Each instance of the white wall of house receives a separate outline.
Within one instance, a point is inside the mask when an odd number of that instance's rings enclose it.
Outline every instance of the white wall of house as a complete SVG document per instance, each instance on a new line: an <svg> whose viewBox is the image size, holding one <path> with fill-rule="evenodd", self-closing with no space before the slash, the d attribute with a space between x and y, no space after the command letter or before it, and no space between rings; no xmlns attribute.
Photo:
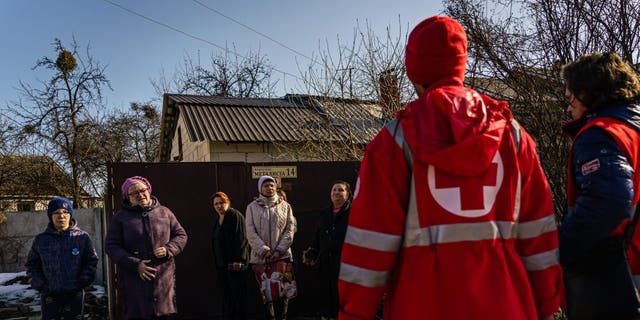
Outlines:
<svg viewBox="0 0 640 320"><path fill-rule="evenodd" d="M209 161L208 143L202 141L195 142L190 142L183 145L183 155L182 162L205 162Z"/></svg>
<svg viewBox="0 0 640 320"><path fill-rule="evenodd" d="M170 161L191 162L227 161L244 161L244 156L238 155L236 151L226 150L223 151L224 154L220 157L225 160L215 160L212 158L211 145L211 141L197 141L193 142L189 140L183 126L178 125L172 141L172 146L171 150ZM222 142L220 145L225 146ZM182 122L180 118L179 124Z"/></svg>
<svg viewBox="0 0 640 320"><path fill-rule="evenodd" d="M210 161L219 162L270 162L277 161L274 157L275 153L271 144L257 143L247 143L229 144L221 142L214 142L210 141L209 144L210 156L209 154Z"/></svg>
<svg viewBox="0 0 640 320"><path fill-rule="evenodd" d="M284 162L307 161L317 161L319 158L310 157L304 158L294 154L284 154L271 143L233 143L213 142L209 141L210 156L208 161L221 162L245 162L249 163L268 162ZM296 150L295 146L290 149Z"/></svg>
<svg viewBox="0 0 640 320"><path fill-rule="evenodd" d="M195 162L206 162L210 160L209 144L205 141L199 141L191 142L185 127L184 122L182 117L180 117L172 140L172 146L171 150L170 161Z"/></svg>
<svg viewBox="0 0 640 320"><path fill-rule="evenodd" d="M329 146L322 146L315 148L309 146L308 143L292 144L285 148L278 148L272 143L229 143L213 141L190 141L185 127L183 118L179 117L174 135L172 141L171 153L169 161L192 162L244 162L248 163L271 162L321 161L331 161L323 154L315 154L313 150L323 150ZM345 147L339 145L338 148Z"/></svg>

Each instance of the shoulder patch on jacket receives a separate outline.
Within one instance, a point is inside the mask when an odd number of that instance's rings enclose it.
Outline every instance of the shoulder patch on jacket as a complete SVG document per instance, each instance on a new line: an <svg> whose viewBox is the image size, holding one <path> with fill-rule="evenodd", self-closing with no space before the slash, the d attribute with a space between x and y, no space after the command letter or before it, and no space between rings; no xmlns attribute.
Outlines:
<svg viewBox="0 0 640 320"><path fill-rule="evenodd" d="M600 168L600 163L598 158L595 159L590 161L582 165L581 170L582 175L587 175L594 172L598 171Z"/></svg>

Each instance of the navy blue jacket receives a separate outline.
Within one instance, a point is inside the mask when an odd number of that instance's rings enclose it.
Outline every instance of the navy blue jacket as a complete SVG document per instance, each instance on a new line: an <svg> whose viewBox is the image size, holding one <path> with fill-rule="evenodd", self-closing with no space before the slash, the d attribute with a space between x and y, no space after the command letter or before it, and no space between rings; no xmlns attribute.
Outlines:
<svg viewBox="0 0 640 320"><path fill-rule="evenodd" d="M77 227L76 221L72 219L70 227L64 231L58 231L50 222L46 230L34 239L25 265L28 273L31 277L31 286L40 292L53 294L74 292L92 284L95 277L98 258L89 235Z"/></svg>
<svg viewBox="0 0 640 320"><path fill-rule="evenodd" d="M560 262L563 267L571 269L577 266L588 257L594 248L604 245L612 231L632 215L634 193L632 180L634 169L611 135L601 128L594 126L585 130L574 140L568 179L573 179L579 193L574 205L568 208L559 227ZM580 120L568 124L564 129L571 137L575 137L582 127L597 117L608 117L617 119L640 131L640 106L622 103L588 114Z"/></svg>

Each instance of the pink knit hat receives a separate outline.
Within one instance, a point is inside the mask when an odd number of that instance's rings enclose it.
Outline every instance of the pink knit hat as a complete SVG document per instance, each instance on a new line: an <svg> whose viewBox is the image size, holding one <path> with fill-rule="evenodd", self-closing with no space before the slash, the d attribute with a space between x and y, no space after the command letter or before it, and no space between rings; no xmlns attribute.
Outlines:
<svg viewBox="0 0 640 320"><path fill-rule="evenodd" d="M406 72L409 79L414 83L429 86L441 79L456 79L463 82L467 58L467 41L466 34L462 26L454 19L444 16L432 16L419 23L412 31L409 36L406 48L405 58Z"/></svg>
<svg viewBox="0 0 640 320"><path fill-rule="evenodd" d="M121 187L121 191L122 193L123 199L128 199L128 190L131 185L135 183L141 183L145 185L150 194L151 194L152 188L150 182L145 178L141 176L132 176L134 177L127 178L123 183Z"/></svg>

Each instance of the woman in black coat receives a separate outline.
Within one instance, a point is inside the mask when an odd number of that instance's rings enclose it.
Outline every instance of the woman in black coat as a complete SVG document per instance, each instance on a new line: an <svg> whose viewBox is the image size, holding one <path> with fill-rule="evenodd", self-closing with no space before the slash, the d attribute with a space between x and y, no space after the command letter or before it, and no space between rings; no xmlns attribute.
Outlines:
<svg viewBox="0 0 640 320"><path fill-rule="evenodd" d="M218 280L223 289L223 306L222 311L224 319L246 319L246 277L248 250L245 228L245 220L239 211L230 207L230 198L223 192L217 192L211 196L210 202L216 214L216 221L213 228L212 235L212 244L213 254L218 276Z"/></svg>
<svg viewBox="0 0 640 320"><path fill-rule="evenodd" d="M337 283L338 279L342 246L344 241L347 227L350 208L350 201L351 193L350 186L346 181L339 180L334 182L330 194L332 205L323 212L320 218L315 234L313 242L303 254L303 264L310 266L318 265L320 280L321 290L318 295L319 299L318 303L320 312L323 319L337 319L339 304Z"/></svg>

